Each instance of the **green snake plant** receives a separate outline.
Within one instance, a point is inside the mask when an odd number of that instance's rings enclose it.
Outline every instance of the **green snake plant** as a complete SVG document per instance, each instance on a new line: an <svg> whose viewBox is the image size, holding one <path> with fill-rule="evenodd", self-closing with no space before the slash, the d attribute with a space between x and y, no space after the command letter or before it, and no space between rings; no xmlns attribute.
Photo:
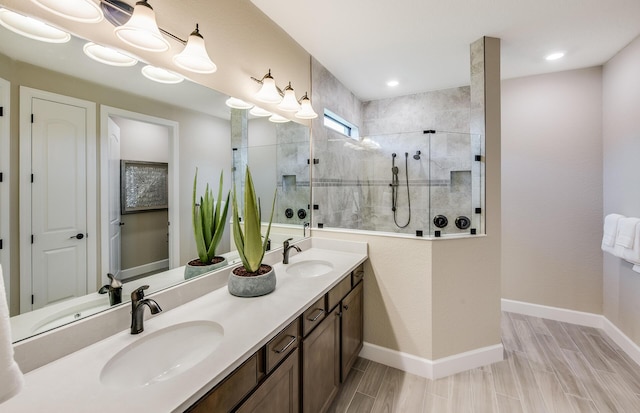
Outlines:
<svg viewBox="0 0 640 413"><path fill-rule="evenodd" d="M198 172L196 168L193 186L192 211L192 215L193 227L198 255L200 260L203 265L207 265L212 264L215 256L215 251L222 237L227 216L230 195L230 191L227 193L226 200L222 206L222 198L223 174L221 171L217 200L214 200L212 190L207 183L203 198L201 195L199 206L196 202L196 196L197 176Z"/></svg>
<svg viewBox="0 0 640 413"><path fill-rule="evenodd" d="M256 273L260 267L266 250L272 223L276 197L274 192L271 214L265 237L263 238L261 232L261 213L249 167L247 165L245 177L244 210L244 231L243 229L240 220L236 195L235 182L232 201L233 209L233 234L236 247L243 265L248 273Z"/></svg>

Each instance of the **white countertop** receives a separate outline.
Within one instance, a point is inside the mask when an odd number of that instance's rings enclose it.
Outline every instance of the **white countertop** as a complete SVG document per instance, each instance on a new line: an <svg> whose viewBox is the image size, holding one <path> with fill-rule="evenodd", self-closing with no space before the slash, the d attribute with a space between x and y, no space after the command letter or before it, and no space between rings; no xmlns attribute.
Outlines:
<svg viewBox="0 0 640 413"><path fill-rule="evenodd" d="M241 298L230 295L225 287L213 291L195 300L171 310L167 309L145 321L145 332L139 335L131 335L128 328L117 334L33 371L25 375L25 387L17 396L0 405L0 412L117 412L149 411L162 412L183 411L224 378L350 272L367 259L367 243L319 239L315 237L300 244L308 247L300 253L292 251L289 265L305 260L325 260L333 263L334 269L325 275L308 278L295 277L286 273L286 266L280 263L274 265L277 279L276 290L267 296L253 298ZM168 380L137 388L112 389L100 383L100 372L111 357L130 344L149 334L171 325L194 320L208 320L218 322L224 329L224 338L215 351L201 362L185 372ZM227 268L208 276L227 276L231 269Z"/></svg>

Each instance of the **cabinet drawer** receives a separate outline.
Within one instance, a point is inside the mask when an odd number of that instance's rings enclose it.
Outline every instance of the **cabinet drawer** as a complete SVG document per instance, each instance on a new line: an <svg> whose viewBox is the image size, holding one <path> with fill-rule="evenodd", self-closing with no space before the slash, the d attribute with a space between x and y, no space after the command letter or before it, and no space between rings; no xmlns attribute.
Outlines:
<svg viewBox="0 0 640 413"><path fill-rule="evenodd" d="M327 297L327 310L330 311L348 294L351 289L351 277L347 276L328 292Z"/></svg>
<svg viewBox="0 0 640 413"><path fill-rule="evenodd" d="M364 270L363 265L359 265L352 273L352 287L354 287L363 279L364 275Z"/></svg>
<svg viewBox="0 0 640 413"><path fill-rule="evenodd" d="M306 337L308 333L326 317L325 304L325 298L323 295L319 300L312 305L303 313L302 318L303 337Z"/></svg>
<svg viewBox="0 0 640 413"><path fill-rule="evenodd" d="M292 351L298 347L298 341L299 323L297 318L293 322L270 341L266 344L266 372L267 374L282 360Z"/></svg>
<svg viewBox="0 0 640 413"><path fill-rule="evenodd" d="M186 411L191 413L224 412L228 412L242 400L257 384L257 355L255 354L239 367L221 383L194 405Z"/></svg>

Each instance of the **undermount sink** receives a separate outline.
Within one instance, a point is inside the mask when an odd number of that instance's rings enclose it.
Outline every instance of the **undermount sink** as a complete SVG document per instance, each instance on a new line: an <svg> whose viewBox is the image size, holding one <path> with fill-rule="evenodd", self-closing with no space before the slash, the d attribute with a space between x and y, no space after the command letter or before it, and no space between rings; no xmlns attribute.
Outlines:
<svg viewBox="0 0 640 413"><path fill-rule="evenodd" d="M321 260L307 260L287 265L286 272L291 275L299 277L314 277L323 275L329 273L334 269L333 264L327 261Z"/></svg>
<svg viewBox="0 0 640 413"><path fill-rule="evenodd" d="M182 323L170 326L144 336L126 347L114 355L105 365L100 374L100 381L104 384L112 387L121 388L141 387L168 380L188 370L213 353L222 341L224 334L224 328L219 323L202 320Z"/></svg>

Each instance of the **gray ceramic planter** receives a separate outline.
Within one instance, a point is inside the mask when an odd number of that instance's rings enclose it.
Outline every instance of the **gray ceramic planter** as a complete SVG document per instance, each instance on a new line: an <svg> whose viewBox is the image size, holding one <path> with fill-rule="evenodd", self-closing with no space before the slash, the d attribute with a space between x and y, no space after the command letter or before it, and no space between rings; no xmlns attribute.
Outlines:
<svg viewBox="0 0 640 413"><path fill-rule="evenodd" d="M270 271L263 275L248 277L238 276L234 274L233 269L230 273L228 284L228 289L231 295L241 297L254 297L266 295L274 291L276 286L276 276L275 271L272 266Z"/></svg>
<svg viewBox="0 0 640 413"><path fill-rule="evenodd" d="M185 267L184 279L187 280L194 277L207 273L219 268L226 266L227 262L226 258L220 257L224 259L220 262L206 266L194 266L187 264Z"/></svg>

